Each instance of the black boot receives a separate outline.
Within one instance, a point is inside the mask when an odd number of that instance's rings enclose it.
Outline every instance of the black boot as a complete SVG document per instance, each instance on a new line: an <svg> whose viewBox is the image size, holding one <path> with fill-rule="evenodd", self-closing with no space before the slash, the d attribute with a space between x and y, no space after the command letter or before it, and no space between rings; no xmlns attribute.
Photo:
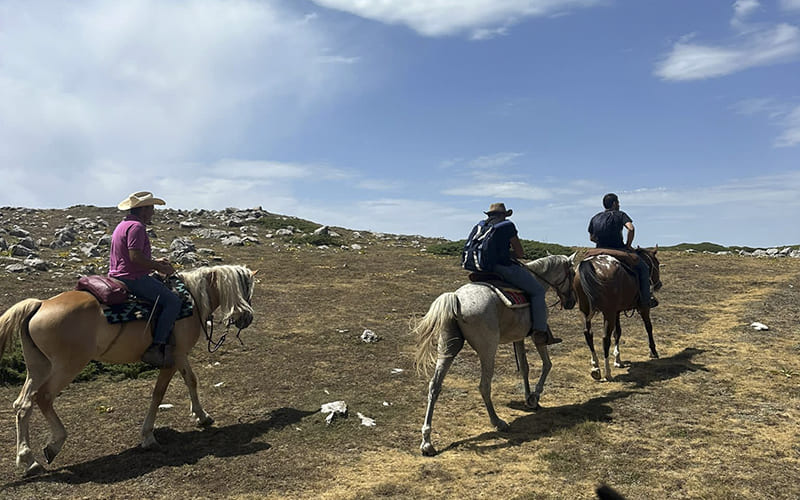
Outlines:
<svg viewBox="0 0 800 500"><path fill-rule="evenodd" d="M562 339L554 337L551 330L549 326L548 326L546 331L534 330L533 333L534 343L540 345L542 344L549 345L557 344L562 342Z"/></svg>

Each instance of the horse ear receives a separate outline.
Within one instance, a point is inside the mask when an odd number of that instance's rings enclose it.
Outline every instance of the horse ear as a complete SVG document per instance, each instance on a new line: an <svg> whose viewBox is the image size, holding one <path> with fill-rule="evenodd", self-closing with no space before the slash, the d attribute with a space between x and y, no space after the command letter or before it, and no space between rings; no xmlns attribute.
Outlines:
<svg viewBox="0 0 800 500"><path fill-rule="evenodd" d="M259 271L258 269L254 270L251 270L251 276L255 276Z"/></svg>
<svg viewBox="0 0 800 500"><path fill-rule="evenodd" d="M568 259L570 263L573 263L575 258L577 254L577 250L576 252L572 252L574 253L570 255Z"/></svg>
<svg viewBox="0 0 800 500"><path fill-rule="evenodd" d="M654 256L658 251L658 244L656 244L656 245L653 252Z"/></svg>

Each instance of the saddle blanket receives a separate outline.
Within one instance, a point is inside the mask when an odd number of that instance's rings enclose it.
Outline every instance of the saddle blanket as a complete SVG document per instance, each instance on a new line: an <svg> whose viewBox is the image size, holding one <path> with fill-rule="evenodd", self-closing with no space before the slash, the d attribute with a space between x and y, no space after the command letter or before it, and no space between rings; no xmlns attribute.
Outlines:
<svg viewBox="0 0 800 500"><path fill-rule="evenodd" d="M129 300L121 304L113 305L103 305L103 311L109 323L114 324L140 320L146 320L150 317L153 307L153 303L148 301L137 298L133 295L129 295ZM167 280L166 284L171 289L181 298L181 309L179 313L178 319L186 318L193 314L193 298L183 282L176 276L170 276Z"/></svg>
<svg viewBox="0 0 800 500"><path fill-rule="evenodd" d="M489 273L471 273L469 277L472 283L478 285L486 286L493 290L505 305L510 308L521 308L529 306L529 299L527 295L524 291L514 287L508 283L498 279L491 279L500 276Z"/></svg>

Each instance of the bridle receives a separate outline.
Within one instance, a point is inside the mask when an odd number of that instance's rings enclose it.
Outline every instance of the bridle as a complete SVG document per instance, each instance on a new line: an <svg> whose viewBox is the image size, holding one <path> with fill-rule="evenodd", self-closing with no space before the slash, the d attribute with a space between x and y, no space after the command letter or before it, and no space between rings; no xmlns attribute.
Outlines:
<svg viewBox="0 0 800 500"><path fill-rule="evenodd" d="M563 309L563 304L561 294L562 293L561 288L565 283L570 283L572 276L571 270L572 270L571 266L569 262L563 262L564 272L564 276L559 282L555 284L545 278L538 273L528 268L536 277L545 283L556 291L558 296L558 301L549 306L550 308L554 308L556 304L560 304ZM573 285L569 284L570 288Z"/></svg>

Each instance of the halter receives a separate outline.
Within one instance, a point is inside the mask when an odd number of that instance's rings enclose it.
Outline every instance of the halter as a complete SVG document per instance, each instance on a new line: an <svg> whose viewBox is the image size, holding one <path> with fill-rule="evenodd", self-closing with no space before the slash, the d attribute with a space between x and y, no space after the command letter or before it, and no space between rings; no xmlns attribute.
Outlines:
<svg viewBox="0 0 800 500"><path fill-rule="evenodd" d="M212 312L205 320L201 320L201 326L207 340L208 344L207 348L209 353L213 353L220 348L223 344L225 342L230 325L234 323L234 320L229 318L227 322L225 331L217 342L213 342L214 316ZM250 288L245 285L240 275L239 283L241 288L248 292ZM243 328L239 328L237 332L236 337L243 347L244 344L240 337L240 334ZM197 301L193 294L191 294L191 290L189 290L195 303L197 303ZM216 283L216 278L212 273L212 281ZM205 326L210 323L210 330Z"/></svg>

